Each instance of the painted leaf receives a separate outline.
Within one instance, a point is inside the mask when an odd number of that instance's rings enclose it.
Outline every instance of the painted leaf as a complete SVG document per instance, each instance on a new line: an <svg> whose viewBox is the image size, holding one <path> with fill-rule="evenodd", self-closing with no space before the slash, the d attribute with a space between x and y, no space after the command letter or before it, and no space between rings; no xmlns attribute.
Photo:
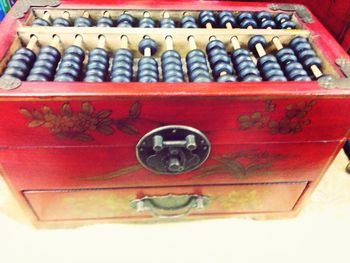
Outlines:
<svg viewBox="0 0 350 263"><path fill-rule="evenodd" d="M80 134L75 137L75 138L81 141L92 141L93 139L90 135L84 134Z"/></svg>
<svg viewBox="0 0 350 263"><path fill-rule="evenodd" d="M96 117L100 119L104 119L110 116L112 112L111 110L104 110L100 111L100 112L96 114Z"/></svg>
<svg viewBox="0 0 350 263"><path fill-rule="evenodd" d="M43 118L43 116L41 112L37 110L33 110L32 113L33 119L42 120Z"/></svg>
<svg viewBox="0 0 350 263"><path fill-rule="evenodd" d="M41 110L43 110L41 111L45 114L51 114L52 112L51 108L45 105L44 105Z"/></svg>
<svg viewBox="0 0 350 263"><path fill-rule="evenodd" d="M103 126L98 126L97 129L99 132L105 135L112 135L114 132L113 128L111 126L105 125Z"/></svg>
<svg viewBox="0 0 350 263"><path fill-rule="evenodd" d="M135 102L131 107L129 111L129 118L132 119L136 119L140 116L141 110L141 104L139 102Z"/></svg>
<svg viewBox="0 0 350 263"><path fill-rule="evenodd" d="M62 115L70 117L71 115L72 117L72 110L70 105L67 101L67 103L64 103L61 108L61 111Z"/></svg>
<svg viewBox="0 0 350 263"><path fill-rule="evenodd" d="M42 120L34 120L30 122L29 121L28 127L32 128L34 127L38 127L44 124L46 122Z"/></svg>
<svg viewBox="0 0 350 263"><path fill-rule="evenodd" d="M138 134L138 130L132 125L128 123L125 121L120 121L120 120L116 122L117 129L120 130L120 131L130 135L134 135Z"/></svg>
<svg viewBox="0 0 350 263"><path fill-rule="evenodd" d="M253 164L249 165L246 169L247 174L258 170L265 169L272 167L272 163L271 162L267 162L265 163Z"/></svg>
<svg viewBox="0 0 350 263"><path fill-rule="evenodd" d="M116 171L102 175L96 176L86 177L78 178L76 179L85 180L89 180L93 181L94 180L107 180L134 172L135 172L142 168L143 167L139 164L135 164L135 165L128 166L120 169Z"/></svg>
<svg viewBox="0 0 350 263"><path fill-rule="evenodd" d="M86 102L82 103L81 107L83 112L89 114L91 114L94 110L94 109L91 103L89 102Z"/></svg>
<svg viewBox="0 0 350 263"><path fill-rule="evenodd" d="M21 114L25 117L29 119L32 119L33 117L29 110L25 109L26 108L21 108L20 111Z"/></svg>

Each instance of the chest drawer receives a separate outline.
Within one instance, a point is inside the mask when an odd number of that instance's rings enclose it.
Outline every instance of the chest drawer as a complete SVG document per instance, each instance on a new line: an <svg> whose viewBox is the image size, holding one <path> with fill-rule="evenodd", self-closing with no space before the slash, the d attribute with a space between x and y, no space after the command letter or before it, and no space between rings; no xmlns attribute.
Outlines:
<svg viewBox="0 0 350 263"><path fill-rule="evenodd" d="M283 212L291 211L308 183L304 182L294 182L292 183L260 184L250 184L219 186L197 186L154 188L118 188L74 190L70 189L46 191L23 191L24 195L39 220L43 221L62 220L72 220L79 219L83 220L100 219L127 219L131 220L156 218L175 218L187 215L191 217L197 217L215 215L230 215L240 213Z"/></svg>
<svg viewBox="0 0 350 263"><path fill-rule="evenodd" d="M221 184L242 183L271 182L312 181L323 172L339 147L339 142L315 143L238 144L224 145L213 145L211 153L207 161L194 171L178 174L157 174L143 167L136 158L135 147L94 147L48 148L32 148L4 150L0 151L3 169L15 187L20 190L33 189L86 188L119 187L185 185L202 184Z"/></svg>

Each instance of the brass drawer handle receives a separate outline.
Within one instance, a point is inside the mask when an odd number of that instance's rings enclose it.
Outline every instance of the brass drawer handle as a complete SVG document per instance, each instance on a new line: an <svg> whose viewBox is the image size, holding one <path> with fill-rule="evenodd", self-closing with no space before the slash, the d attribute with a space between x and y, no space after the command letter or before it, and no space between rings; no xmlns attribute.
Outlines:
<svg viewBox="0 0 350 263"><path fill-rule="evenodd" d="M202 209L209 205L209 197L201 195L174 195L170 194L163 196L146 196L140 199L136 199L130 202L130 206L138 212L143 212L147 211L151 213L155 217L161 219L174 219L186 216L190 214L194 209Z"/></svg>

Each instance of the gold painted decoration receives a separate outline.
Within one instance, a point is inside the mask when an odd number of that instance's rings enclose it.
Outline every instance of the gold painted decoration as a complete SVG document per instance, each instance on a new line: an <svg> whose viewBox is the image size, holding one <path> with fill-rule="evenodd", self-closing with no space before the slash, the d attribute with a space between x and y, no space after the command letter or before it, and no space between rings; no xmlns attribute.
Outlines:
<svg viewBox="0 0 350 263"><path fill-rule="evenodd" d="M141 104L137 101L130 106L128 117L116 119L111 118L112 110L107 109L96 111L91 102L85 102L81 103L80 112L74 112L69 102L64 103L58 112L45 105L39 110L35 109L30 110L25 108L20 109L21 114L29 120L28 127L33 128L44 127L50 130L51 134L57 138L64 139L74 139L82 141L90 141L94 139L92 135L93 132L97 132L104 135L111 135L118 131L130 135L136 135L140 133L133 123L139 119L141 112Z"/></svg>
<svg viewBox="0 0 350 263"><path fill-rule="evenodd" d="M214 196L212 198L213 202L217 203L220 207L227 211L234 210L232 211L243 210L257 210L261 207L262 201L262 200L259 196L256 190L251 190L243 189L241 190L236 190L226 194Z"/></svg>
<svg viewBox="0 0 350 263"><path fill-rule="evenodd" d="M200 169L196 177L200 178L212 175L221 174L227 174L235 178L239 179L243 179L257 174L261 175L265 175L269 173L275 161L281 159L282 157L281 155L268 153L267 151L248 150L221 156L214 156L213 158L218 164L213 164Z"/></svg>
<svg viewBox="0 0 350 263"><path fill-rule="evenodd" d="M315 100L298 102L296 103L287 104L285 107L285 113L281 118L277 119L273 118L270 113L276 111L277 105L270 100L265 101L265 106L264 111L259 111L248 114L245 114L238 117L239 126L242 130L257 129L267 129L270 134L293 134L298 133L302 131L303 127L309 125L311 122L307 115L312 109L316 102Z"/></svg>

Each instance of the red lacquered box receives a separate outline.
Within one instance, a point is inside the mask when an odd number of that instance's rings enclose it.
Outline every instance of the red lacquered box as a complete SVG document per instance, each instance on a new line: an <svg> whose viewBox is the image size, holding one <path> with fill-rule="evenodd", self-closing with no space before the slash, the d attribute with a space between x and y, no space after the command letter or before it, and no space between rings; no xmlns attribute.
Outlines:
<svg viewBox="0 0 350 263"><path fill-rule="evenodd" d="M280 218L296 216L343 145L348 135L350 106L349 57L330 34L307 8L299 5L296 10L277 4L264 3L177 1L118 2L114 1L57 1L31 1L18 1L1 25L0 72L0 95L2 114L0 120L0 161L4 178L14 194L37 227L71 226L99 222L158 222L164 220L185 220L238 216L257 218ZM133 56L132 71L123 71L129 62L115 57L114 52L127 47ZM85 58L74 62L80 56L63 53L73 44L85 52ZM162 54L173 49L181 56L182 70L177 60L161 59ZM184 16L192 17L198 27L181 28ZM21 47L33 51L34 59L16 51ZM103 55L93 56L95 47L108 56L106 61L102 59ZM280 48L288 48L294 52L279 57ZM78 20L82 23L92 23L89 27L72 26ZM261 36L266 42L252 42L253 36ZM163 28L162 19L176 27ZM152 39L157 45L157 51L148 45ZM209 42L218 45L211 49L206 48ZM41 52L56 49L56 55ZM145 48L139 48L139 42L148 43ZM150 82L157 72L158 82ZM249 63L251 73L244 75ZM151 65L154 61L158 63L155 71ZM202 61L199 54L204 54L206 63ZM99 27L101 16L105 27ZM117 82L127 77L130 82ZM128 27L130 16L134 19ZM243 60L239 52L246 54ZM219 51L222 42L225 47Z"/></svg>

